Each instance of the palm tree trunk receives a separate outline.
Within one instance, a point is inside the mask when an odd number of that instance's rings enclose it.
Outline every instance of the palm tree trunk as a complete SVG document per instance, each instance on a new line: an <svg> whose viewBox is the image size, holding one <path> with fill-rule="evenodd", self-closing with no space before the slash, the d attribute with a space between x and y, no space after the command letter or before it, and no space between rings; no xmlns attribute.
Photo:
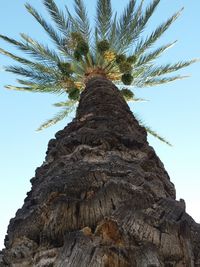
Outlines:
<svg viewBox="0 0 200 267"><path fill-rule="evenodd" d="M200 266L200 227L185 211L185 205L183 200L175 201L175 190L163 165L147 142L145 129L138 124L117 88L108 79L97 77L90 80L82 94L76 117L66 128L56 134L56 138L49 142L46 159L42 166L37 169L35 177L31 180L32 189L28 194L22 209L18 210L15 218L11 220L8 229L8 234L5 240L6 249L2 251L0 266L23 267L33 266L78 267L126 267L130 266L141 267L155 266L162 267Z"/></svg>

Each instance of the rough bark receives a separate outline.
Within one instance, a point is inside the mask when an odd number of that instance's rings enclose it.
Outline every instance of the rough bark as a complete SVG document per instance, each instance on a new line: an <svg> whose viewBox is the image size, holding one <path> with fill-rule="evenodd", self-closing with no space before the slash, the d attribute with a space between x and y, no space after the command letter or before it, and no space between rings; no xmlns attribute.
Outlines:
<svg viewBox="0 0 200 267"><path fill-rule="evenodd" d="M103 78L93 78L88 83L85 90L82 94L76 117L66 128L56 134L56 139L50 140L45 161L36 171L35 177L31 179L32 187L25 200L23 207L17 211L15 218L10 221L5 242L6 247L0 255L0 266L23 267L33 266L38 267L45 267L49 266L62 267L66 266L75 267L131 267L162 267L200 266L200 227L185 211L185 204L183 200L175 201L175 187L170 181L169 177L153 148L148 145L145 129L139 125L117 88L109 81Z"/></svg>

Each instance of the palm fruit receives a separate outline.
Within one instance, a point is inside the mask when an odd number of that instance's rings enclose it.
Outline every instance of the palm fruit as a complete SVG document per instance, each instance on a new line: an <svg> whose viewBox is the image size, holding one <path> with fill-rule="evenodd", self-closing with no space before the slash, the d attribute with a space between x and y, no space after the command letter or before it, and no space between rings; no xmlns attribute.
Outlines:
<svg viewBox="0 0 200 267"><path fill-rule="evenodd" d="M133 56L129 56L127 59L127 63L128 62L132 64L135 63L137 58L136 57L135 55L131 55Z"/></svg>
<svg viewBox="0 0 200 267"><path fill-rule="evenodd" d="M110 46L108 41L107 40L103 40L97 43L97 50L101 53L103 53L107 51L107 49L108 51Z"/></svg>
<svg viewBox="0 0 200 267"><path fill-rule="evenodd" d="M68 98L72 100L78 100L80 95L80 92L78 88L74 87L75 88L70 88L68 91Z"/></svg>
<svg viewBox="0 0 200 267"><path fill-rule="evenodd" d="M119 64L119 68L121 73L127 73L132 71L132 67L130 63L127 62L123 62Z"/></svg>
<svg viewBox="0 0 200 267"><path fill-rule="evenodd" d="M104 54L104 59L108 61L109 62L113 61L114 60L116 56L114 52L110 51L106 51Z"/></svg>
<svg viewBox="0 0 200 267"><path fill-rule="evenodd" d="M74 53L74 57L77 61L81 61L82 60L82 56L80 52L76 49L75 49Z"/></svg>
<svg viewBox="0 0 200 267"><path fill-rule="evenodd" d="M133 80L133 76L129 73L124 73L126 74L123 74L121 78L122 82L126 85L130 85L131 84Z"/></svg>
<svg viewBox="0 0 200 267"><path fill-rule="evenodd" d="M69 76L73 73L71 66L71 64L66 62L59 62L58 65L58 67L64 75Z"/></svg>
<svg viewBox="0 0 200 267"><path fill-rule="evenodd" d="M79 42L76 49L80 54L81 55L85 55L83 56L87 55L88 51L89 53L89 48L88 44L84 41L80 41L82 42Z"/></svg>
<svg viewBox="0 0 200 267"><path fill-rule="evenodd" d="M121 90L121 94L122 93L124 97L127 101L133 99L134 95L134 93L130 90L126 88L124 88Z"/></svg>
<svg viewBox="0 0 200 267"><path fill-rule="evenodd" d="M79 42L79 41L83 41L83 39L82 35L78 32L72 32L71 34L71 38L76 41Z"/></svg>
<svg viewBox="0 0 200 267"><path fill-rule="evenodd" d="M126 56L122 54L120 54L116 56L116 63L118 64L122 63L126 61Z"/></svg>

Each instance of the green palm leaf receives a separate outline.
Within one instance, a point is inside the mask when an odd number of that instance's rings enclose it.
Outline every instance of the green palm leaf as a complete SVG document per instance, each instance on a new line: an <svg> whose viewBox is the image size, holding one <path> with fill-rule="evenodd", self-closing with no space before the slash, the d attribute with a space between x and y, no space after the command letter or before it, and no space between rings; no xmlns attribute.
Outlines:
<svg viewBox="0 0 200 267"><path fill-rule="evenodd" d="M166 144L170 146L172 146L172 145L169 141L165 140L167 139L161 136L154 130L150 127L145 124L138 116L139 115L134 114L135 117L141 126L145 128L147 132L148 133L157 139Z"/></svg>
<svg viewBox="0 0 200 267"><path fill-rule="evenodd" d="M25 40L26 44L26 45L30 50L30 54L31 54L37 58L38 55L39 59L41 57L43 57L43 61L46 60L50 61L51 62L55 62L57 63L61 61L61 59L55 51L50 49L47 45L44 45L40 43L35 40L34 40L29 36L27 34L21 33L21 37Z"/></svg>
<svg viewBox="0 0 200 267"><path fill-rule="evenodd" d="M152 77L159 76L173 72L177 71L183 68L187 67L192 64L198 61L198 59L192 59L194 60L179 62L174 64L170 64L162 65L154 67L153 66L149 67L147 74L148 77Z"/></svg>
<svg viewBox="0 0 200 267"><path fill-rule="evenodd" d="M180 15L183 9L180 10L180 11L176 13L172 16L164 23L163 23L148 37L144 40L139 41L135 49L135 54L138 55L139 55L152 46L161 36L170 26Z"/></svg>
<svg viewBox="0 0 200 267"><path fill-rule="evenodd" d="M23 79L18 79L19 86L8 85L6 88L22 91L52 93L63 93L68 94L70 90L78 92L83 90L88 78L94 75L100 75L105 76L110 79L120 88L125 84L131 88L136 87L141 87L154 86L185 78L187 76L177 75L168 75L190 65L197 61L196 59L174 63L158 65L154 63L165 51L173 46L174 42L152 49L157 40L161 37L179 16L182 10L176 13L168 19L146 37L143 32L161 0L151 0L148 5L144 8L144 1L130 0L121 15L112 14L111 0L97 0L95 24L92 39L90 35L91 33L88 15L83 0L74 0L74 14L65 6L65 12L61 11L56 4L54 0L43 0L44 5L49 13L54 25L48 23L40 13L28 3L25 6L28 11L44 29L51 39L56 47L52 48L33 39L26 34L22 33L20 42L1 34L0 38L13 45L28 56L27 58L16 55L0 48L0 53L9 57L22 65L6 66L4 70L23 76ZM40 128L44 128L55 123L64 117L75 104L75 102L63 101L55 104L55 106L65 108L57 115L52 119L42 125ZM124 95L127 101L142 101L144 100L128 94L128 90ZM147 127L148 131L156 137L156 132ZM158 134L157 138L163 139Z"/></svg>
<svg viewBox="0 0 200 267"><path fill-rule="evenodd" d="M76 21L79 28L79 30L82 34L84 36L85 40L89 41L90 39L90 25L86 9L82 0L74 0L74 6L77 17L76 15Z"/></svg>
<svg viewBox="0 0 200 267"><path fill-rule="evenodd" d="M142 54L138 59L135 65L135 67L142 66L145 64L150 63L154 60L158 58L158 57L162 55L161 54L173 46L177 41L175 41L166 45L164 45L160 47L155 50L148 53Z"/></svg>
<svg viewBox="0 0 200 267"><path fill-rule="evenodd" d="M26 81L28 80L17 79L17 82L22 85L25 85L31 88L34 92L49 93L53 93L60 94L64 92L66 92L65 91L60 83L54 81L54 82L49 83L41 81L36 82Z"/></svg>
<svg viewBox="0 0 200 267"><path fill-rule="evenodd" d="M15 55L1 48L0 49L0 53L9 57L23 64L29 65L34 64L34 63L26 59Z"/></svg>
<svg viewBox="0 0 200 267"><path fill-rule="evenodd" d="M109 37L109 33L111 26L112 14L111 1L109 0L98 0L97 2L97 6L96 25L96 29L98 36L98 38L102 40L104 39L108 39Z"/></svg>
<svg viewBox="0 0 200 267"><path fill-rule="evenodd" d="M47 65L42 64L28 60L24 58L17 56L5 50L0 48L0 53L9 57L15 60L16 61L28 66L33 70L39 71L52 74L55 75L58 71L58 69L57 68L53 68Z"/></svg>
<svg viewBox="0 0 200 267"><path fill-rule="evenodd" d="M71 107L77 103L77 101L71 100L67 100L69 101L64 101L52 104L56 107Z"/></svg>
<svg viewBox="0 0 200 267"><path fill-rule="evenodd" d="M66 117L73 111L74 107L71 107L67 108L63 108L63 110L56 114L52 119L48 120L41 125L37 130L38 131L40 131L53 125L54 125L65 118Z"/></svg>
<svg viewBox="0 0 200 267"><path fill-rule="evenodd" d="M119 40L121 41L120 42L116 42L116 50L120 51L120 53L125 53L130 47L132 45L137 34L135 33L140 33L141 23L141 17L144 0L142 0L139 6L134 10L134 6L132 5L128 6L122 18L125 16L129 15L130 17L126 19L130 21L129 26L129 27L123 26L123 22L120 22L122 23L118 25L117 32L117 36L119 33L122 37L123 34L123 38ZM133 14L129 11L128 11L131 6L132 8ZM122 30L126 27L126 31L124 31Z"/></svg>
<svg viewBox="0 0 200 267"><path fill-rule="evenodd" d="M38 60L43 62L47 62L50 64L58 65L57 64L60 60L59 56L54 52L47 47L49 46L45 46L41 44L40 44L29 37L25 34L21 34L21 35L25 41L24 43L22 42L16 41L16 40L3 35L0 35L0 38L9 43L15 46L20 50L23 51L32 56Z"/></svg>
<svg viewBox="0 0 200 267"><path fill-rule="evenodd" d="M145 102L149 101L143 98L137 98L135 97L127 101L132 102Z"/></svg>
<svg viewBox="0 0 200 267"><path fill-rule="evenodd" d="M47 9L53 21L54 21L58 28L64 35L68 37L69 33L68 32L70 27L70 23L69 20L64 13L60 10L59 9L55 3L54 0L43 0L43 2Z"/></svg>
<svg viewBox="0 0 200 267"><path fill-rule="evenodd" d="M120 52L125 52L129 49L131 45L133 45L142 33L145 28L147 23L153 14L156 8L160 2L160 0L155 0L147 6L146 10L145 11L143 15L142 9L144 1L142 0L140 4L137 9L133 12L132 17L133 18L130 23L127 31L125 33L127 34L124 34L124 39L120 40L121 41L119 45L118 49L120 49Z"/></svg>
<svg viewBox="0 0 200 267"><path fill-rule="evenodd" d="M143 81L144 80L141 80L137 83L136 81L136 86L139 87L145 87L156 86L164 84L177 80L181 80L190 77L188 76L184 76L178 75L176 76L169 77L157 78L149 78Z"/></svg>
<svg viewBox="0 0 200 267"><path fill-rule="evenodd" d="M131 22L130 32L131 30L131 43L135 42L139 37L142 33L146 26L149 20L153 14L155 10L160 2L160 0L153 0L153 2L148 5L143 15L142 12L142 6L144 1L141 1L141 4L138 9L134 15L137 18L135 19L134 20L132 24Z"/></svg>
<svg viewBox="0 0 200 267"><path fill-rule="evenodd" d="M129 28L131 24L134 19L134 11L136 3L136 1L135 0L131 0L124 11L120 19L119 19L117 31L117 35L120 41L126 39L127 31L129 32Z"/></svg>
<svg viewBox="0 0 200 267"><path fill-rule="evenodd" d="M32 84L29 85L31 86L18 86L6 85L5 88L11 90L21 91L34 92L39 93L37 92L44 93L60 93L60 91L61 89L56 87L56 86L49 84L51 85L45 84L46 85L41 85L32 83Z"/></svg>
<svg viewBox="0 0 200 267"><path fill-rule="evenodd" d="M165 140L167 139L159 135L156 131L152 130L152 128L149 128L151 127L144 125L146 126L141 125L144 127L145 127L146 131L154 137L161 141L162 142L170 146L172 146L172 145L169 141Z"/></svg>
<svg viewBox="0 0 200 267"><path fill-rule="evenodd" d="M48 34L52 39L55 43L57 45L58 49L65 53L68 52L68 53L70 52L66 51L65 43L65 39L60 36L53 28L50 24L46 22L42 16L29 4L26 4L25 6L29 13L35 18Z"/></svg>
<svg viewBox="0 0 200 267"><path fill-rule="evenodd" d="M31 80L39 83L40 82L46 83L48 84L52 82L54 84L57 77L56 77L49 73L45 73L40 71L32 70L32 69L19 66L6 66L5 69L8 73L9 72L23 76L27 78L31 79Z"/></svg>
<svg viewBox="0 0 200 267"><path fill-rule="evenodd" d="M112 19L109 33L108 40L110 44L110 47L114 50L115 50L119 39L115 37L117 37L117 14L116 12L113 19ZM96 40L98 43L97 37Z"/></svg>

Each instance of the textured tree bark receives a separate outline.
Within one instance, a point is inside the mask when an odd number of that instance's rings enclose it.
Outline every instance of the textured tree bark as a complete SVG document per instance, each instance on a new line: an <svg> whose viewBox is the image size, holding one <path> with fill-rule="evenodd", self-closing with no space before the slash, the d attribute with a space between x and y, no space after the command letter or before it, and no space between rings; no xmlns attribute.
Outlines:
<svg viewBox="0 0 200 267"><path fill-rule="evenodd" d="M76 117L66 128L56 134L56 139L50 140L45 161L42 166L37 169L35 177L31 179L32 189L27 195L23 207L17 211L15 219L11 219L5 243L6 248L2 251L0 259L0 266L22 267L35 266L40 267L49 266L62 267L66 266L75 267L131 267L162 267L200 266L200 227L185 211L185 204L183 200L175 201L175 189L163 165L147 142L145 129L138 124L117 88L108 80L98 77L90 80L82 94Z"/></svg>

